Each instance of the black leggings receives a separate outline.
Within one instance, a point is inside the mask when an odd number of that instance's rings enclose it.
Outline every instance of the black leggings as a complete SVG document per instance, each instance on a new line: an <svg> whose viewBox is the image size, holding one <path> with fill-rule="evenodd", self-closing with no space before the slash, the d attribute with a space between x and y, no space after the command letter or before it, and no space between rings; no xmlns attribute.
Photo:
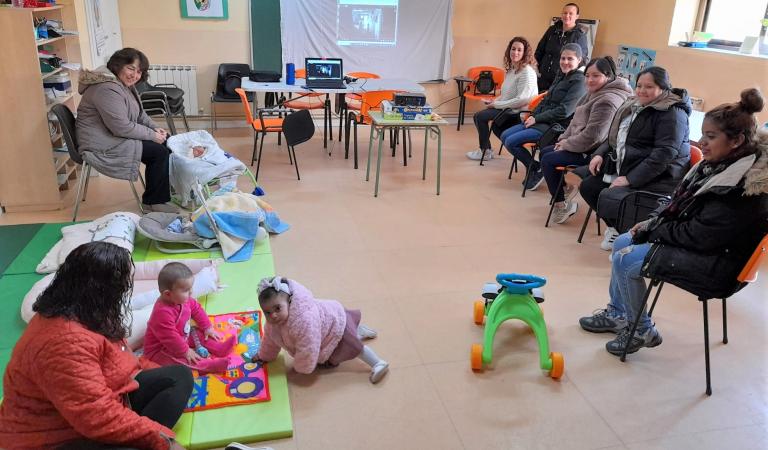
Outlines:
<svg viewBox="0 0 768 450"><path fill-rule="evenodd" d="M143 204L151 205L166 203L170 201L169 160L170 151L166 145L147 140L142 140L142 149L141 162L145 164L146 186L142 199Z"/></svg>
<svg viewBox="0 0 768 450"><path fill-rule="evenodd" d="M193 386L193 379L190 369L182 365L173 365L142 371L136 376L136 380L139 384L139 389L128 394L132 410L168 428L173 428L181 415L188 402ZM57 448L57 450L132 450L132 448L116 445L103 444L84 439L68 443Z"/></svg>

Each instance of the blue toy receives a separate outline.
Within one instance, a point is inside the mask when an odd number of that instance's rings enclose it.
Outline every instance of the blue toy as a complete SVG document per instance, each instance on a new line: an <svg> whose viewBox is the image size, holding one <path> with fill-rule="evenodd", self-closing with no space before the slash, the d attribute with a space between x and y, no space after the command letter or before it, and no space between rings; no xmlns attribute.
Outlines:
<svg viewBox="0 0 768 450"><path fill-rule="evenodd" d="M543 313L538 303L543 302L543 296L534 295L534 290L546 285L546 279L537 276L520 274L498 274L496 280L501 286L497 293L487 292L483 294L484 299L474 302L474 320L476 324L482 325L485 318L484 339L484 344L473 344L471 350L471 369L478 371L482 370L483 366L491 363L494 337L499 326L505 321L511 319L519 319L532 328L538 341L541 369L547 371L549 376L554 379L559 379L564 371L564 360L562 354L555 352L550 353L546 325L543 317Z"/></svg>

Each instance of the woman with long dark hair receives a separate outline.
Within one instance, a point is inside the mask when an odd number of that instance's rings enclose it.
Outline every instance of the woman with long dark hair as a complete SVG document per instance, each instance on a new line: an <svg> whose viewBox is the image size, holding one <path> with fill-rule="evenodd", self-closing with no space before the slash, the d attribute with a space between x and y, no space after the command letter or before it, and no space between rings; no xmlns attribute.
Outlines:
<svg viewBox="0 0 768 450"><path fill-rule="evenodd" d="M101 173L113 178L135 181L138 177L140 163L146 164L146 186L142 199L144 211L177 212L178 208L170 204L169 157L171 151L164 145L169 133L160 127L144 112L135 85L146 80L149 63L143 52L133 48L125 48L113 53L106 66L93 71L85 70L80 71L78 89L82 97L78 109L76 127L79 149L85 160Z"/></svg>
<svg viewBox="0 0 768 450"><path fill-rule="evenodd" d="M537 93L537 78L532 47L525 37L516 36L509 42L504 55L504 65L507 72L501 87L500 95L494 100L486 104L486 109L476 112L473 117L474 123L478 131L479 148L465 154L469 159L478 160L483 159L488 160L493 158L490 141L490 123L504 111L515 113L524 108Z"/></svg>
<svg viewBox="0 0 768 450"><path fill-rule="evenodd" d="M161 367L136 358L124 342L129 332L126 325L132 286L133 266L129 251L110 243L92 242L76 248L59 268L54 279L34 304L36 314L15 347L3 380L4 396L0 411L0 447L7 449L48 448L62 449L117 448L177 449L181 447L174 443L171 428L175 425L188 401L193 385L190 369L180 365Z"/></svg>
<svg viewBox="0 0 768 450"><path fill-rule="evenodd" d="M720 105L707 113L703 122L700 144L704 160L691 168L674 192L670 203L653 218L636 224L630 231L616 238L612 259L613 267L609 290L610 301L606 308L580 320L581 328L591 332L613 332L619 335L606 344L607 351L619 357L629 340L628 352L633 353L644 347L653 347L661 344L662 338L646 311L640 311L646 289L644 276L675 284L701 298L725 298L738 289L737 276L768 231L768 135L759 132L755 114L763 109L764 99L757 89L747 89L742 92L740 102ZM639 313L639 322L636 332L630 337L631 321L635 321Z"/></svg>

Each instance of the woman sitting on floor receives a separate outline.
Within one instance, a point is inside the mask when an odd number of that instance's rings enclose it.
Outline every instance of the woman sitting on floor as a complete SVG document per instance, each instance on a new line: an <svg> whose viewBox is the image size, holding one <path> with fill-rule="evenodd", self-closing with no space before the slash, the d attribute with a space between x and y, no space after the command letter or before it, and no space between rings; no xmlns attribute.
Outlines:
<svg viewBox="0 0 768 450"><path fill-rule="evenodd" d="M538 92L536 72L534 68L535 62L530 43L523 37L516 36L510 41L504 54L504 64L507 71L499 96L493 101L486 104L487 108L474 114L473 119L478 132L479 142L479 149L467 152L466 156L473 160L481 160L485 151L485 160L493 159L493 153L490 142L490 123L504 111L514 114L514 117L519 117L516 113L527 105ZM510 125L516 125L519 121Z"/></svg>
<svg viewBox="0 0 768 450"><path fill-rule="evenodd" d="M700 297L721 298L730 295L736 286L736 278L761 240L768 232L768 135L759 133L755 114L763 109L764 99L756 88L742 91L741 102L721 105L706 113L702 128L701 148L704 160L691 169L674 192L671 202L656 217L637 224L627 233L616 238L612 260L613 267L609 290L610 300L607 308L580 320L581 328L591 332L613 332L619 335L606 345L607 352L620 356L629 336L631 321L636 320L646 289L644 275L670 282ZM653 347L661 344L662 339L646 311L642 311L637 329L630 342L628 352L633 353L643 347Z"/></svg>
<svg viewBox="0 0 768 450"><path fill-rule="evenodd" d="M689 131L688 117L691 111L690 100L685 89L672 89L667 70L654 66L643 70L638 74L635 97L629 98L618 110L611 124L607 140L595 152L589 164L590 175L583 180L579 189L582 197L608 226L600 247L609 252L618 234L616 228L621 200L633 191L641 190L664 194L672 192L688 169L690 156Z"/></svg>
<svg viewBox="0 0 768 450"><path fill-rule="evenodd" d="M548 129L557 124L563 126L574 112L576 105L586 91L584 74L580 69L583 59L581 47L573 43L564 45L560 58L560 72L546 95L523 124L516 125L504 131L501 136L505 148L529 169L534 165L533 170L537 171L538 167L529 151L522 145L526 143L537 142ZM535 177L528 177L528 189L534 189L539 186L531 182ZM542 182L540 177L538 183Z"/></svg>
<svg viewBox="0 0 768 450"><path fill-rule="evenodd" d="M582 166L588 164L590 154L606 139L611 121L618 107L633 93L627 80L617 76L615 63L609 55L605 57L592 59L587 65L585 70L587 93L577 104L572 120L566 130L559 138L557 143L543 148L540 154L541 170L531 174L534 179L532 184L536 185L541 177L545 178L549 190L555 201L553 215L555 223L563 223L577 211L577 202L565 198L563 189L557 190L563 173L557 170L557 166ZM577 189L570 187L568 192L575 194Z"/></svg>
<svg viewBox="0 0 768 450"><path fill-rule="evenodd" d="M15 346L3 380L4 396L0 411L0 447L8 450L37 448L56 449L122 449L135 448L159 450L182 449L173 440L173 428L187 404L194 383L189 368L179 365L162 367L137 359L127 346L125 317L132 288L133 265L128 251L109 242L90 242L76 248L59 268L53 281L40 296L34 306L36 314Z"/></svg>
<svg viewBox="0 0 768 450"><path fill-rule="evenodd" d="M114 53L110 58L105 69L92 71L84 70L80 73L78 90L82 96L78 109L76 127L79 149L84 159L98 171L113 178L135 181L139 176L140 162L146 163L146 186L142 201L144 211L177 212L178 208L170 204L169 159L170 151L164 144L169 135L168 131L160 127L144 112L135 85L147 79L148 59L141 51L131 48L124 48Z"/></svg>

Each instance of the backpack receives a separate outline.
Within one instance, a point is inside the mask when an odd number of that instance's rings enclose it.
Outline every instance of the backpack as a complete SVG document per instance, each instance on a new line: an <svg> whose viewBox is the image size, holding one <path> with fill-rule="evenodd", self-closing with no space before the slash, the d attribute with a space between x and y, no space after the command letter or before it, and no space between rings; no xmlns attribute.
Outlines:
<svg viewBox="0 0 768 450"><path fill-rule="evenodd" d="M486 95L495 92L496 84L493 78L493 73L490 71L481 71L475 81L475 94L479 94Z"/></svg>
<svg viewBox="0 0 768 450"><path fill-rule="evenodd" d="M235 98L239 98L238 94L234 91L241 86L241 79L243 75L241 73L233 71L229 71L224 78L223 87L223 92L226 96Z"/></svg>

